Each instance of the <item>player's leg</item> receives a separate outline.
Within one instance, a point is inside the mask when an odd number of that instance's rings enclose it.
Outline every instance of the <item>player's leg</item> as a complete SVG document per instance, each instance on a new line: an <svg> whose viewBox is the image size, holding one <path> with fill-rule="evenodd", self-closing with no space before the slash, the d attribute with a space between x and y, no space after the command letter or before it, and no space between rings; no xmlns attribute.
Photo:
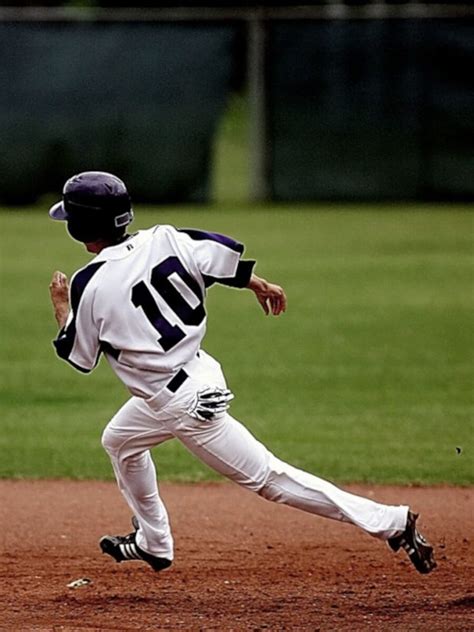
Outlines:
<svg viewBox="0 0 474 632"><path fill-rule="evenodd" d="M305 511L326 517L354 524L373 536L386 540L403 531L407 522L408 506L382 504L361 496L350 493L323 479L294 467L271 454L268 465L268 474L259 494L269 500L287 504Z"/></svg>
<svg viewBox="0 0 474 632"><path fill-rule="evenodd" d="M381 504L366 498L349 493L322 479L294 467L278 459L262 444L238 421L226 414L217 419L205 422L190 418L183 418L174 424L174 433L186 446L192 452L208 465L237 483L269 500L286 504L317 515L354 524L371 534L385 540L403 531L407 521L408 507Z"/></svg>
<svg viewBox="0 0 474 632"><path fill-rule="evenodd" d="M386 505L343 491L332 484L311 474L302 471L278 459L239 422L229 415L224 413L209 420L199 420L185 412L191 408L197 392L203 385L225 388L225 380L219 364L207 354L202 354L185 367L191 378L185 381L167 406L169 417L165 422L172 433L180 439L187 448L212 468L246 488L256 492L266 499L286 504L322 516L351 523L382 539L388 539L404 530L407 521L408 507Z"/></svg>
<svg viewBox="0 0 474 632"><path fill-rule="evenodd" d="M416 528L417 515L412 513L407 506L397 506L382 504L344 491L324 480L294 467L278 459L260 443L236 420L225 414L211 422L201 422L180 420L177 436L200 458L216 470L248 489L255 491L268 500L283 503L314 514L354 524L374 536L387 541L394 552L403 547L418 572L425 574L437 567L433 554L433 548Z"/></svg>
<svg viewBox="0 0 474 632"><path fill-rule="evenodd" d="M140 398L132 397L114 416L105 429L102 438L102 443L110 457L118 485L128 504L138 520L139 528L136 534L136 542L141 549L152 555L173 560L173 541L167 511L159 493L155 468L149 449L173 437Z"/></svg>

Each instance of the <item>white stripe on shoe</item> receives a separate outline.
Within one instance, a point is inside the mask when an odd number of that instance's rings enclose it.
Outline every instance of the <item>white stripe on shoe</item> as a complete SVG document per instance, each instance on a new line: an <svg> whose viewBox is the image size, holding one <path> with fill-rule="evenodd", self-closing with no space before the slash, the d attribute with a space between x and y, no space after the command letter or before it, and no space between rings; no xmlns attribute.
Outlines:
<svg viewBox="0 0 474 632"><path fill-rule="evenodd" d="M136 559L140 561L141 557L136 549L135 544L133 543L126 543L124 544L120 544L120 549L124 558L127 559L131 560Z"/></svg>

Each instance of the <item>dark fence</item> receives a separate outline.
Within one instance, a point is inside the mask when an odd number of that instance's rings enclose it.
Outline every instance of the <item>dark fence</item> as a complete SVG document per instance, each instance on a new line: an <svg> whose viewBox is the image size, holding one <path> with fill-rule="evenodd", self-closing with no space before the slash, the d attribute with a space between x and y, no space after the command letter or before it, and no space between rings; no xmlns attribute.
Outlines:
<svg viewBox="0 0 474 632"><path fill-rule="evenodd" d="M0 16L0 202L15 203L33 202L42 193L56 191L70 174L89 168L114 171L128 182L136 200L155 202L207 201L213 137L238 65L246 63L241 44L242 24L249 24L249 83L253 128L251 168L257 174L254 197L287 200L474 199L474 10L459 7L431 18L418 3L413 9L383 5L350 8L345 5L274 10L172 10L164 20L162 13L103 13L55 12L52 19L42 10L17 17Z"/></svg>
<svg viewBox="0 0 474 632"><path fill-rule="evenodd" d="M272 26L269 49L269 135L272 145L270 174L272 197L281 200L314 199L354 200L407 199L474 199L474 20L401 20L282 22Z"/></svg>
<svg viewBox="0 0 474 632"><path fill-rule="evenodd" d="M116 172L129 182L136 201L203 201L207 199L211 150L216 124L223 110L231 73L233 29L224 25L121 23L68 22L64 23L24 23L0 23L0 197L3 202L17 203L34 201L39 194L57 190L68 176L78 171L94 169Z"/></svg>

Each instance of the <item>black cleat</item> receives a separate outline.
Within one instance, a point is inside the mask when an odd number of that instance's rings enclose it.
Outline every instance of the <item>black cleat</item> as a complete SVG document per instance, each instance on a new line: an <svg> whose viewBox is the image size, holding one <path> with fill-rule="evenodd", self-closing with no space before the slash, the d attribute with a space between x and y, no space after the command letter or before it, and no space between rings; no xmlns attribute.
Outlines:
<svg viewBox="0 0 474 632"><path fill-rule="evenodd" d="M427 574L436 568L437 565L434 559L433 548L416 528L416 522L419 516L408 510L408 514L406 527L402 534L389 539L388 543L391 549L396 552L401 548L405 550L410 560L419 573Z"/></svg>
<svg viewBox="0 0 474 632"><path fill-rule="evenodd" d="M155 571L159 571L169 567L172 563L171 560L154 556L140 549L135 540L136 531L125 536L111 536L107 535L102 537L99 543L102 552L107 554L114 558L118 562L138 560L144 561L150 565Z"/></svg>

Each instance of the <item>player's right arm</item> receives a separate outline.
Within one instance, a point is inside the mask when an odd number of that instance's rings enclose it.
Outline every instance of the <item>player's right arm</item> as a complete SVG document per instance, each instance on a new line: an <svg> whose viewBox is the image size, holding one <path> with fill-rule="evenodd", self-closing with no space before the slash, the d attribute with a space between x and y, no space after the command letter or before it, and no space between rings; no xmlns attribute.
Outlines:
<svg viewBox="0 0 474 632"><path fill-rule="evenodd" d="M256 262L252 260L245 260L241 258L244 251L244 245L227 236L193 229L181 229L181 233L186 233L191 239L193 246L193 254L207 286L215 282L238 288L247 288L253 291L265 314L279 315L286 310L287 300L284 290L279 286L269 282L253 273L253 268Z"/></svg>

